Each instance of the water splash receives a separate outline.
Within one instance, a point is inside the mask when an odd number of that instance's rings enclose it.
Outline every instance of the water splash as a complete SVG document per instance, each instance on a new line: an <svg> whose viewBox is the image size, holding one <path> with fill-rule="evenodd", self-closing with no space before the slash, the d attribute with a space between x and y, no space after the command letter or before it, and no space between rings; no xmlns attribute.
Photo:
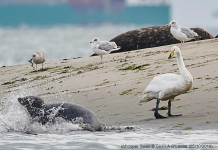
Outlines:
<svg viewBox="0 0 218 150"><path fill-rule="evenodd" d="M0 101L1 102L0 111L0 132L15 131L22 131L30 124L29 119L29 117L26 111L20 105L17 100L18 97L25 96L26 94L27 93L22 90L18 93L14 91L11 92L6 94L5 95Z"/></svg>
<svg viewBox="0 0 218 150"><path fill-rule="evenodd" d="M0 133L5 132L21 132L33 134L46 133L60 133L85 129L88 129L88 126L85 125L82 118L77 118L71 122L67 122L62 118L58 117L56 118L55 116L57 113L61 108L61 107L51 110L50 118L51 120L55 120L55 124L51 123L53 122L51 121L43 126L41 123L31 121L32 119L29 115L29 114L25 107L21 106L17 99L19 98L17 97L23 97L31 95L38 95L37 90L38 89L30 88L25 88L21 87L15 91L13 91L4 95L2 99L0 99L0 104L1 102L0 109ZM66 96L66 94L62 94L62 96Z"/></svg>

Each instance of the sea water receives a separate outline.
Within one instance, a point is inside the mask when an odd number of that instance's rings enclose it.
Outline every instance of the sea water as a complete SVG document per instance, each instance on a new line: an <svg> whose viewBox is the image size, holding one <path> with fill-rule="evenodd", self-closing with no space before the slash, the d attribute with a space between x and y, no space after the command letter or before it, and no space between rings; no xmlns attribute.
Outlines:
<svg viewBox="0 0 218 150"><path fill-rule="evenodd" d="M202 132L198 131L198 133L187 132L178 134L172 133L164 133L166 132L155 133L143 131L133 132L124 132L120 133L112 132L99 132L77 131L68 131L70 132L59 134L54 133L34 134L28 134L16 132L1 133L0 142L0 149L20 149L24 150L53 149L85 149L101 150L108 149L152 149L156 150L161 149L161 150L168 149L193 149L191 150L200 149L218 149L217 135L216 135L210 131L210 133L206 132Z"/></svg>
<svg viewBox="0 0 218 150"><path fill-rule="evenodd" d="M121 25L105 24L100 25L69 25L51 26L45 27L47 26L32 26L22 25L19 27L11 28L13 27L0 27L0 66L7 66L23 64L27 64L33 53L39 51L44 52L46 57L46 61L58 61L64 59L69 59L77 57L87 57L94 53L91 49L90 41L95 37L97 37L104 41L108 41L120 34L127 31L139 28L141 26L131 25Z"/></svg>
<svg viewBox="0 0 218 150"><path fill-rule="evenodd" d="M52 61L59 61L63 59L69 59L77 57L87 57L94 53L91 49L90 41L95 37L99 37L101 40L108 41L120 34L128 31L144 27L153 26L151 25L111 24L91 24L89 25L65 25L43 26L34 26L22 25L18 27L0 27L0 66L9 66L14 65L27 64L33 53L40 51L45 53L46 59L47 62ZM210 28L205 29L215 37L218 33L218 28Z"/></svg>
<svg viewBox="0 0 218 150"><path fill-rule="evenodd" d="M162 149L218 149L218 131L214 130L193 130L189 131L183 130L167 130L148 127L146 125L134 125L130 127L122 126L104 126L104 130L100 132L92 132L84 130L79 124L74 124L63 121L58 122L55 124L50 124L42 125L38 123L31 123L30 120L29 115L25 108L21 106L17 100L18 97L22 97L30 94L32 95L37 94L35 89L26 89L20 88L19 90L3 95L0 101L0 149L4 150L17 149L27 150L50 149L92 149L96 150L111 149Z"/></svg>

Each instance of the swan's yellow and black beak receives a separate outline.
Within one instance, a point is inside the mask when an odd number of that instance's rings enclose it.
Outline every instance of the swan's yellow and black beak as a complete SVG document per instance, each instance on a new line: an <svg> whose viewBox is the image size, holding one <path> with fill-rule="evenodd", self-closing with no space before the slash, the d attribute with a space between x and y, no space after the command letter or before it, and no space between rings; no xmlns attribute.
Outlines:
<svg viewBox="0 0 218 150"><path fill-rule="evenodd" d="M167 27L171 25L167 24L166 24Z"/></svg>
<svg viewBox="0 0 218 150"><path fill-rule="evenodd" d="M174 51L171 51L171 52L168 58L169 59L174 55Z"/></svg>

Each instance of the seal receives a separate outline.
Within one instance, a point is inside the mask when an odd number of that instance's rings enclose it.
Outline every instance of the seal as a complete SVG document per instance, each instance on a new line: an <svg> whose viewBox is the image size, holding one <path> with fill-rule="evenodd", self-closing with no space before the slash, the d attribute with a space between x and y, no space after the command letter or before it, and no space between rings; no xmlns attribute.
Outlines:
<svg viewBox="0 0 218 150"><path fill-rule="evenodd" d="M112 53L116 53L141 49L155 47L167 45L180 43L180 41L174 38L172 34L171 36L170 29L170 27L164 26L154 26L150 27L142 28L126 32L119 35L110 40L110 42L114 42L118 45L121 46L121 49L111 52ZM202 28L189 28L191 29L199 35L201 37L198 39L193 39L196 40L202 40L214 38L212 35Z"/></svg>
<svg viewBox="0 0 218 150"><path fill-rule="evenodd" d="M60 117L68 121L72 121L79 117L83 118L83 123L85 124L89 124L90 128L89 130L94 131L100 131L103 129L102 128L97 117L92 111L87 108L77 104L71 103L62 103L46 104L43 99L37 96L27 96L25 97L19 97L18 100L20 104L26 108L30 115L30 116L34 122L38 122L42 124L43 125L47 123L48 122L55 123L54 119L57 117Z"/></svg>

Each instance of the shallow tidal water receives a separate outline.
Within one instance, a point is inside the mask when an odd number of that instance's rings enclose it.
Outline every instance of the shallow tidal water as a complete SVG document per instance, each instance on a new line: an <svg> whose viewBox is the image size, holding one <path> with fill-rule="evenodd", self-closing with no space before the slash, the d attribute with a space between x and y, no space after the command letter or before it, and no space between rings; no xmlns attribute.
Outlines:
<svg viewBox="0 0 218 150"><path fill-rule="evenodd" d="M77 57L87 57L94 53L91 49L90 42L94 37L98 37L104 41L108 41L122 33L132 30L144 27L153 26L151 25L143 25L111 24L95 24L93 25L70 25L48 26L44 27L38 26L33 26L23 25L15 28L9 27L0 27L0 66L10 66L14 65L27 64L33 53L40 51L44 52L46 57L46 62L53 61L59 61L65 59L69 59ZM205 29L214 36L217 36L218 29L209 28Z"/></svg>
<svg viewBox="0 0 218 150"><path fill-rule="evenodd" d="M199 131L179 132L175 131L167 132L155 132L151 129L148 131L142 130L134 132L135 131L123 132L119 133L115 131L105 132L74 131L69 132L65 133L53 133L29 134L18 132L12 132L0 133L0 149L26 149L30 150L41 149L93 149L97 150L108 149L218 149L217 132L215 135L214 131Z"/></svg>
<svg viewBox="0 0 218 150"><path fill-rule="evenodd" d="M90 41L95 37L99 37L102 41L108 41L120 34L127 31L139 28L139 26L133 25L121 25L103 24L101 25L70 25L50 26L46 27L36 26L30 26L24 25L16 28L6 27L0 27L0 66L9 66L14 65L27 64L33 53L40 51L45 53L46 62L53 61L59 61L65 59L69 59L79 57L87 57L94 53L91 49Z"/></svg>
<svg viewBox="0 0 218 150"><path fill-rule="evenodd" d="M104 131L98 132L92 132L83 130L80 125L62 121L58 122L54 125L50 124L42 125L38 123L31 123L27 111L18 103L17 98L29 95L37 95L33 89L29 90L21 89L20 90L6 94L0 100L0 149L5 150L18 149L27 150L50 149L92 149L96 150L109 149L159 149L205 149L218 149L218 131L214 130L172 130L152 128L145 125L140 126L134 125L130 127L122 126L120 127L116 126L112 127L106 126Z"/></svg>

